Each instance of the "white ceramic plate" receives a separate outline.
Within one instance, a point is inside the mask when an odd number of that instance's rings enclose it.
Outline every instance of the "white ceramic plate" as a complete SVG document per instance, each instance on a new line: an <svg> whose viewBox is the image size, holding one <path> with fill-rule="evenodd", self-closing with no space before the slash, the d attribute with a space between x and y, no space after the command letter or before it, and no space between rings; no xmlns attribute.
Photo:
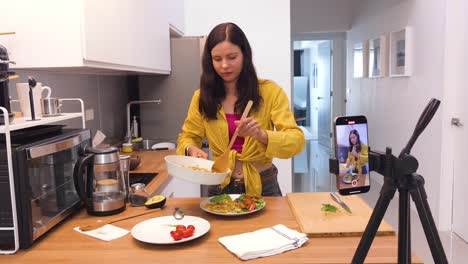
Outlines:
<svg viewBox="0 0 468 264"><path fill-rule="evenodd" d="M202 236L207 233L210 229L210 223L205 219L193 216L185 216L182 220L177 220L172 216L164 216L146 220L137 224L133 227L131 231L131 235L136 239L142 242L156 244L175 244L190 241L197 238ZM170 231L175 230L175 226L170 225L192 225L196 228L193 236L176 241L170 236Z"/></svg>
<svg viewBox="0 0 468 264"><path fill-rule="evenodd" d="M214 197L209 197L209 198L202 200L202 202L200 204L200 208L205 211L212 214L226 216L237 216L249 214L254 213L266 207L266 203L265 201L265 205L261 208L256 209L252 211L243 212L235 213L229 212L231 213L225 213L215 212L211 211L206 208L205 207L206 204L210 203L210 199ZM239 194L230 194L231 199L233 200L239 197L241 195Z"/></svg>

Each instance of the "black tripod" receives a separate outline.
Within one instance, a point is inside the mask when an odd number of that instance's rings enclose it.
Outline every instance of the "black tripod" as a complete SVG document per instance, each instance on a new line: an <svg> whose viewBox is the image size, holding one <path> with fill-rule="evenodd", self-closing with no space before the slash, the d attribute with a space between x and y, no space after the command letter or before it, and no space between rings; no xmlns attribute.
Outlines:
<svg viewBox="0 0 468 264"><path fill-rule="evenodd" d="M369 169L384 176L384 184L380 192L380 195L354 256L352 262L354 264L363 263L386 211L397 189L399 192L399 214L398 237L398 263L411 263L411 239L410 216L410 195L415 203L425 234L428 243L435 263L448 263L442 244L439 237L427 199L427 195L424 188L424 178L416 173L418 166L416 158L410 155L410 151L418 137L429 123L441 102L433 98L426 107L417 124L412 136L398 157L393 156L391 148L387 148L385 153L380 153L369 150ZM338 160L330 160L330 164L331 172L337 174L338 170Z"/></svg>

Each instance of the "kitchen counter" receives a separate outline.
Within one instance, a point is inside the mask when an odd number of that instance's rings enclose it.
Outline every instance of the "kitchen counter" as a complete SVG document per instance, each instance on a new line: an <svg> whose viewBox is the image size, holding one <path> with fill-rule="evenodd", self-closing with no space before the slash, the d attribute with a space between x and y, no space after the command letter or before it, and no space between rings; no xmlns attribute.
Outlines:
<svg viewBox="0 0 468 264"><path fill-rule="evenodd" d="M157 193L161 192L162 188L169 182L171 178L168 174L166 164L163 158L168 155L175 155L176 151L174 150L159 150L157 151L134 151L130 154L134 155L138 155L141 157L141 161L138 167L134 170L130 171L130 174L140 174L155 173L159 174L155 177L147 184L146 189L150 194Z"/></svg>
<svg viewBox="0 0 468 264"><path fill-rule="evenodd" d="M31 263L38 264L45 263L49 264L58 263L131 263L135 262L142 263L245 263L232 254L217 241L219 237L257 230L261 228L270 227L280 223L299 231L299 227L288 205L287 197L266 197L266 207L262 210L253 214L235 217L225 217L208 214L200 209L199 204L202 198L168 198L165 209L149 214L113 224L129 230L136 224L144 220L160 216L171 215L175 207L183 208L186 214L201 217L209 221L211 225L210 231L202 237L185 243L169 245L156 245L143 243L136 240L129 234L119 239L108 242L95 239L72 230L76 226L96 221L106 217L91 217L83 210L70 219L64 222L29 249L20 251L14 255L0 256L2 263ZM350 263L355 250L359 242L360 237L342 237L338 238L312 238L300 248L274 256L252 260L248 263ZM365 263L397 263L397 236L380 236L375 238ZM126 211L116 216L110 216L106 218L122 217L147 210L143 207L127 207ZM422 263L417 257L413 257L413 263Z"/></svg>

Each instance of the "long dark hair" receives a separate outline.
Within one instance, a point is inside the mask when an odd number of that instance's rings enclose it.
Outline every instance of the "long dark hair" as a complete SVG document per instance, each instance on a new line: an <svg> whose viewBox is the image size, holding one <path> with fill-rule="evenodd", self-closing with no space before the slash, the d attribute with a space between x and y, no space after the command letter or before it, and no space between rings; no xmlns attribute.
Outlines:
<svg viewBox="0 0 468 264"><path fill-rule="evenodd" d="M242 52L243 56L243 63L241 72L237 81L237 93L238 98L235 104L234 111L240 115L250 99L253 101L253 111L257 111L261 101L258 87L259 83L255 69L252 60L252 53L250 45L243 31L235 23L224 23L216 26L208 35L204 48L202 59L202 74L200 80L200 92L199 111L208 119L216 119L216 112L220 109L222 100L226 97L226 92L224 86L224 81L216 72L213 66L211 52L216 45L224 41L228 41L233 44L238 46Z"/></svg>
<svg viewBox="0 0 468 264"><path fill-rule="evenodd" d="M349 138L349 152L351 152L353 147L353 145L350 138L352 133L353 134L356 135L357 139L356 146L356 152L360 152L361 150L361 145L360 136L357 130L355 129L354 129L350 131Z"/></svg>

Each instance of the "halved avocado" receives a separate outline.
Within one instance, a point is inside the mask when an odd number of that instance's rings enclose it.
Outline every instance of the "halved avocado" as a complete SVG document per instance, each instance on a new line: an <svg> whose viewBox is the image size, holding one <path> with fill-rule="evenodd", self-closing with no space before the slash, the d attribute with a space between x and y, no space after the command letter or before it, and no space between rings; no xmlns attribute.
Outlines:
<svg viewBox="0 0 468 264"><path fill-rule="evenodd" d="M150 209L158 208L162 208L165 204L167 199L166 198L164 195L156 195L150 198L146 201L145 206L146 207Z"/></svg>

